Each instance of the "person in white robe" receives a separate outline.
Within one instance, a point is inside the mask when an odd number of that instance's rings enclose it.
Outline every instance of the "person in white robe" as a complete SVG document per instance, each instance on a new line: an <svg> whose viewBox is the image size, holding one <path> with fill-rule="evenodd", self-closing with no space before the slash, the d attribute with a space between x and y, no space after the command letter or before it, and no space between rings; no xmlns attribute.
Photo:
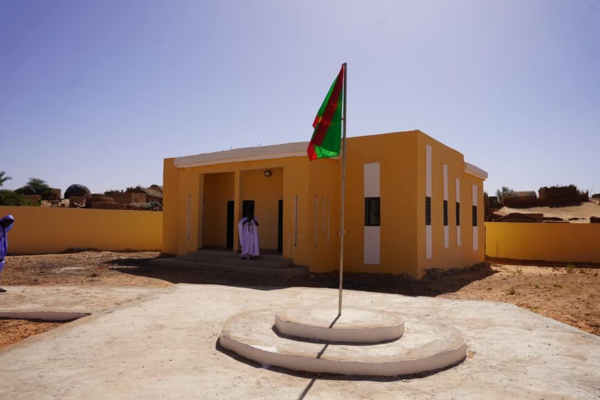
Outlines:
<svg viewBox="0 0 600 400"><path fill-rule="evenodd" d="M253 259L259 257L258 222L253 216L245 216L238 223L239 236L241 247L241 255L242 259Z"/></svg>

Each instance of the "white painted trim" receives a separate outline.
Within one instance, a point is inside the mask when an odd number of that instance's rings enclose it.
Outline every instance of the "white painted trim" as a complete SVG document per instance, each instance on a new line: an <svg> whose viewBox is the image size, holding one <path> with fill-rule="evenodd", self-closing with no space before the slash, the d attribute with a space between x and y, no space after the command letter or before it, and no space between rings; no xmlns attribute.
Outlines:
<svg viewBox="0 0 600 400"><path fill-rule="evenodd" d="M458 178L456 178L456 202L459 203L460 203L460 179Z"/></svg>
<svg viewBox="0 0 600 400"><path fill-rule="evenodd" d="M432 146L428 145L426 147L426 185L425 189L426 193L426 197L431 197L432 193ZM426 244L426 258L431 260L432 256L432 225L426 225L425 228L426 236L425 240ZM433 204L430 205L433 207ZM433 210L430 211L433 213Z"/></svg>
<svg viewBox="0 0 600 400"><path fill-rule="evenodd" d="M380 226L364 226L364 264L376 265L380 264Z"/></svg>
<svg viewBox="0 0 600 400"><path fill-rule="evenodd" d="M307 149L309 142L297 142L277 145L234 149L217 152L200 154L175 158L174 163L175 167L180 168L187 168L211 165L227 163L273 159L293 157L307 157Z"/></svg>
<svg viewBox="0 0 600 400"><path fill-rule="evenodd" d="M472 164L465 162L464 165L464 172L467 174L474 176L483 180L487 179L488 178L488 174L487 172Z"/></svg>
<svg viewBox="0 0 600 400"><path fill-rule="evenodd" d="M364 197L380 197L380 162L375 162L373 163L364 163Z"/></svg>
<svg viewBox="0 0 600 400"><path fill-rule="evenodd" d="M429 144L426 147L426 195L427 197L431 197L432 193L432 148Z"/></svg>
<svg viewBox="0 0 600 400"><path fill-rule="evenodd" d="M456 227L457 247L461 247L462 245L461 232L461 227L462 226L458 225ZM456 203L460 204L460 179L456 177ZM455 221L456 221L457 216L460 222L460 215L458 216L455 215ZM456 212L456 205L455 207L455 214ZM460 211L464 214L463 210Z"/></svg>
<svg viewBox="0 0 600 400"><path fill-rule="evenodd" d="M450 205L448 199L448 168L447 164L443 164L443 198L447 205L447 216L448 224L444 226L443 232L444 236L444 248L449 248L449 233L450 211Z"/></svg>
<svg viewBox="0 0 600 400"><path fill-rule="evenodd" d="M448 168L447 164L443 164L443 195L444 200L448 200Z"/></svg>
<svg viewBox="0 0 600 400"><path fill-rule="evenodd" d="M478 251L478 230L479 222L477 219L477 226L473 226L473 251ZM477 185L472 185L472 202L473 206L478 206L478 189ZM475 217L478 218L478 215Z"/></svg>
<svg viewBox="0 0 600 400"><path fill-rule="evenodd" d="M364 226L364 233L363 241L364 251L364 264L376 265L380 264L380 226ZM374 162L372 163L365 163L363 167L363 183L364 198L373 197L380 197L380 162Z"/></svg>
<svg viewBox="0 0 600 400"><path fill-rule="evenodd" d="M426 234L426 258L431 260L432 256L432 226L428 224L425 228Z"/></svg>

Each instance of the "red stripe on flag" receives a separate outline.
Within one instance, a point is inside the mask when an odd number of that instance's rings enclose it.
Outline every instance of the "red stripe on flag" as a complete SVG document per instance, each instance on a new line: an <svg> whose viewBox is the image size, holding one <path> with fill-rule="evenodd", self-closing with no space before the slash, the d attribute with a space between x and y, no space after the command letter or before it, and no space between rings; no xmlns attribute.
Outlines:
<svg viewBox="0 0 600 400"><path fill-rule="evenodd" d="M320 146L328 130L340 99L341 92L343 87L344 70L343 65L336 79L335 85L324 112L319 122L317 116L313 125L315 131L311 140L310 143L315 146Z"/></svg>
<svg viewBox="0 0 600 400"><path fill-rule="evenodd" d="M309 158L310 161L318 159L318 157L315 150L315 146L311 143L309 143L307 150L307 151Z"/></svg>

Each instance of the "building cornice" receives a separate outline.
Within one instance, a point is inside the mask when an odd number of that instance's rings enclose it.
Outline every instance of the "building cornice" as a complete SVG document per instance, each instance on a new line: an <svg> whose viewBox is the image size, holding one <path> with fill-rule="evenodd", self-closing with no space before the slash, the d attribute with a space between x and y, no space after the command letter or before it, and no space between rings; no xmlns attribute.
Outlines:
<svg viewBox="0 0 600 400"><path fill-rule="evenodd" d="M480 179L484 180L488 178L488 174L487 172L472 164L465 162L464 165L464 172L467 174L471 175Z"/></svg>
<svg viewBox="0 0 600 400"><path fill-rule="evenodd" d="M251 161L296 157L307 157L307 150L308 142L296 142L277 145L243 148L181 157L175 158L174 163L175 167L180 168L188 168L228 163Z"/></svg>

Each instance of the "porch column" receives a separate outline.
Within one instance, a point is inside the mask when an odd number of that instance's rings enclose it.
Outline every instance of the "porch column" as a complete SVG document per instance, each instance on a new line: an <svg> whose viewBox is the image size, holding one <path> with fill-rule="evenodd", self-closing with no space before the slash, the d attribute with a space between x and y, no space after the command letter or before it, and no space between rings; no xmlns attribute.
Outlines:
<svg viewBox="0 0 600 400"><path fill-rule="evenodd" d="M238 222L241 218L240 213L242 201L241 198L241 175L239 170L236 170L234 174L234 219L233 242L233 251L237 253L240 249L239 238L238 226Z"/></svg>

